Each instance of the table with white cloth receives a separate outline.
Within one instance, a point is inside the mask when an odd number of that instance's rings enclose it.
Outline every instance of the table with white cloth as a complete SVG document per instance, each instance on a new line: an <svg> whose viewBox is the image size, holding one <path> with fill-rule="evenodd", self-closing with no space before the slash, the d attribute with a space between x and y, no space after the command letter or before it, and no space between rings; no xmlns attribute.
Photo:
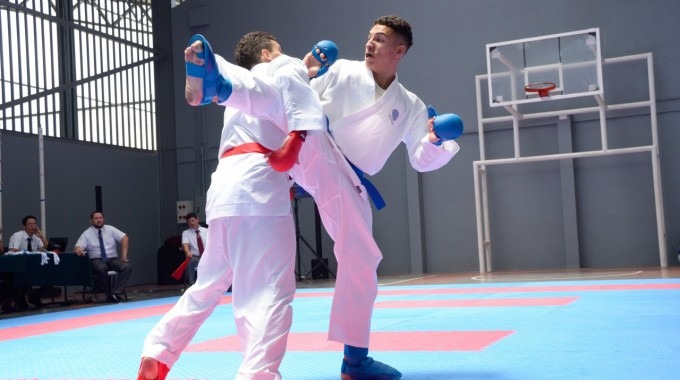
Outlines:
<svg viewBox="0 0 680 380"><path fill-rule="evenodd" d="M3 278L11 279L11 284L5 284L12 287L49 286L63 286L64 303L67 303L67 286L80 286L93 287L93 277L89 259L84 256L79 256L73 253L31 252L9 252L0 256L0 273L9 274Z"/></svg>

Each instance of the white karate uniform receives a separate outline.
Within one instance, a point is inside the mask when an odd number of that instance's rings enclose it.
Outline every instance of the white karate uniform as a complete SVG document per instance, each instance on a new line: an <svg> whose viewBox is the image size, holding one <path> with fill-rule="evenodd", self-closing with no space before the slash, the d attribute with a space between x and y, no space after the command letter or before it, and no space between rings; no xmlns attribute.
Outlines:
<svg viewBox="0 0 680 380"><path fill-rule="evenodd" d="M284 104L284 110L288 124L288 131L320 131L325 129L326 119L316 92L312 90L309 83L308 70L302 60L285 55L280 55L270 62L256 65L251 71L256 75L262 75L270 77L273 81L276 88L280 91Z"/></svg>
<svg viewBox="0 0 680 380"><path fill-rule="evenodd" d="M334 250L338 264L328 339L358 347L369 347L371 318L377 290L377 267L382 258L381 252L372 235L372 212L365 189L342 157L343 154L366 174L375 174L380 170L401 141L406 145L411 164L418 171L434 170L443 166L459 151L456 141L446 141L440 147L430 143L427 134L427 111L423 102L407 90L395 79L376 101L376 85L371 72L363 62L338 60L325 75L310 83L319 94L322 106L330 122L329 129L334 139L329 139L327 135L309 135L301 150L299 164L293 168L293 178L313 196L318 206L324 226L335 242ZM335 142L342 153L332 148Z"/></svg>
<svg viewBox="0 0 680 380"><path fill-rule="evenodd" d="M434 170L443 166L459 151L456 141L446 141L440 147L430 143L427 134L427 111L424 103L395 80L376 102L376 85L372 75L363 62L338 60L327 73L311 82L311 86L318 92L323 109L330 122L329 129L334 138L324 131L313 131L308 134L299 156L299 164L294 166L291 173L295 181L313 196L317 205L325 228L335 242L334 251L338 264L337 276L329 330L329 339L358 347L369 347L370 327L374 301L377 294L377 267L383 256L372 234L372 212L366 190L344 156L348 157L354 164L368 174L377 173L401 141L406 144L412 166L419 171ZM235 70L230 73L233 87L232 96L225 102L253 116L269 120L278 125L288 122L291 110L285 111L288 104L270 80L275 66L275 59L271 64L257 65L251 70L259 76L249 77ZM297 107L309 105L303 102ZM308 112L316 112L311 106Z"/></svg>
<svg viewBox="0 0 680 380"><path fill-rule="evenodd" d="M232 304L238 334L243 350L243 360L235 379L281 379L279 367L284 355L292 319L291 303L295 292L295 234L289 195L290 182L287 174L274 171L261 153L235 155L220 159L207 194L206 217L209 229L204 252L198 267L199 275L195 284L191 286L146 337L142 357L153 357L171 368L204 321L212 312L228 288L233 283ZM276 124L247 116L233 108L226 107L219 154L232 147L251 142L257 142L270 149L278 149L286 135L286 124ZM234 104L247 104L252 107L262 107L245 91L233 91L232 96ZM258 81L248 74L240 85L251 87ZM242 77L234 73L231 78ZM250 96L243 100L240 95Z"/></svg>
<svg viewBox="0 0 680 380"><path fill-rule="evenodd" d="M250 116L269 121L278 126L283 126L289 131L297 130L320 131L325 129L325 116L317 95L310 87L307 69L301 60L285 55L281 55L270 62L255 65L250 71L226 61L217 54L216 59L221 72L227 74L232 84L232 95L221 105L230 106L239 110ZM274 147L266 146L275 151L279 146Z"/></svg>
<svg viewBox="0 0 680 380"><path fill-rule="evenodd" d="M380 98L376 100L376 85L372 74L363 61L338 60L330 69L326 75L312 81L311 85L319 94L323 109L330 122L329 129L335 142L344 155L355 165L370 176L380 171L391 154L402 141L406 146L412 167L421 172L435 170L445 165L459 150L458 144L452 140L444 142L439 147L429 142L427 126L428 119L426 106L417 96L406 89L395 79Z"/></svg>
<svg viewBox="0 0 680 380"><path fill-rule="evenodd" d="M228 287L233 284L233 309L244 358L235 379L282 379L278 369L285 353L288 333L292 322L292 302L295 290L294 266L296 241L290 206L288 174L274 171L263 154L241 154L220 159L207 194L206 219L210 229L198 270L198 279L147 336L142 356L152 357L170 366L175 363L202 323L211 313ZM232 94L222 105L226 106L219 152L219 158L228 149L247 143L256 142L273 151L280 147L289 130L323 130L325 117L316 94L310 87L306 69L300 60L283 55L266 64L257 65L250 71L230 63L216 55L219 72L232 81Z"/></svg>

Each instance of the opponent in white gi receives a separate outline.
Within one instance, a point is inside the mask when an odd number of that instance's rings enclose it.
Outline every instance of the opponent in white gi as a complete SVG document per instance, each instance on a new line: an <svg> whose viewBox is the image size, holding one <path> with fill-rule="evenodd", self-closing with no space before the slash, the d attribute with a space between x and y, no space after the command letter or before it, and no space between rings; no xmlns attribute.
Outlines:
<svg viewBox="0 0 680 380"><path fill-rule="evenodd" d="M200 326L212 312L229 286L233 284L232 302L238 335L243 349L243 360L235 379L282 379L278 370L285 352L288 334L292 321L292 302L295 290L294 266L296 241L290 206L289 189L291 184L287 173L274 170L270 164L271 156L282 144L288 132L288 126L280 93L275 85L215 55L214 63L222 78L209 74L199 78L187 76L186 97L190 104L200 104L205 94L214 92L218 98L228 92L227 96L218 100L226 107L219 152L220 159L207 194L206 219L210 228L203 255L198 268L200 274L196 281L152 330L145 339L138 379L164 379ZM295 75L288 79L280 78L296 102L295 109L303 110L306 120L322 120L321 108L314 92L311 105L307 105L295 89ZM257 102L260 95L267 99L275 97L281 105L272 120L256 119L240 111L236 107L258 109L272 106ZM193 43L185 52L185 60L194 64L204 64L200 54L208 42L201 38L199 43ZM275 40L267 45L267 60L273 60L283 53ZM228 89L206 89L212 80L223 80ZM323 128L302 120L297 125L301 128ZM320 69L317 63L303 79ZM281 157L289 162L291 157Z"/></svg>
<svg viewBox="0 0 680 380"><path fill-rule="evenodd" d="M296 182L312 194L318 206L324 226L336 243L334 249L338 264L338 273L330 323L329 339L345 344L345 357L341 369L342 379L355 380L395 380L401 377L400 372L367 356L369 344L371 315L377 291L377 267L383 256L372 235L372 214L365 187L344 156L367 173L374 174L381 169L389 156L401 141L406 144L413 167L420 171L434 170L446 164L460 149L454 141L443 141L435 133L435 119L430 118L423 102L400 85L396 79L397 64L412 44L410 28L406 22L397 18L379 19L372 30L366 47L367 53L365 62L338 61L343 63L342 67L331 67L328 74L312 81L312 86L320 93L322 103L330 121L330 130L335 140L327 133L309 132L299 154L300 164L293 167L292 174ZM447 120L458 120L439 127L440 134L448 139L457 137L463 124L455 117ZM269 117L276 115L280 107L273 103L269 109ZM259 111L251 108L250 113ZM243 55L249 54L244 48Z"/></svg>
<svg viewBox="0 0 680 380"><path fill-rule="evenodd" d="M438 169L450 161L460 148L454 140L442 142L433 129L434 119L429 119L425 104L415 95L407 90L397 80L397 66L412 44L411 28L405 20L395 16L378 18L369 32L364 61L338 60L323 77L313 80L311 85L319 94L324 111L329 120L329 130L334 142L347 159L362 171L371 175L378 172L398 145L403 142L406 146L412 167L421 172ZM334 250L338 263L337 276L330 320L329 339L345 344L345 358L341 367L342 378L348 380L381 379L399 379L402 375L395 369L368 357L371 318L377 290L377 267L382 258L381 252L372 235L372 211L366 195L366 190L355 176L347 175L346 163L335 155L324 139L314 139L309 135L300 153L300 164L294 167L292 173L295 180L313 196L318 205L323 224L335 242ZM325 164L336 160L339 170L330 170ZM331 155L326 161L321 158L325 155Z"/></svg>

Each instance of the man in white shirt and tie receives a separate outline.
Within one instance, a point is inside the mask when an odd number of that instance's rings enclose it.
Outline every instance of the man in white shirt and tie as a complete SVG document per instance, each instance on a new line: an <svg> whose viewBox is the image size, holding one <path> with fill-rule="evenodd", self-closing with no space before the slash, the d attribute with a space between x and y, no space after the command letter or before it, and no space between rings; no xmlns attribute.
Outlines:
<svg viewBox="0 0 680 380"><path fill-rule="evenodd" d="M8 249L11 252L17 252L24 251L33 252L44 251L47 244L45 238L37 225L37 220L35 216L27 215L22 220L22 224L24 229L15 233L10 237Z"/></svg>
<svg viewBox="0 0 680 380"><path fill-rule="evenodd" d="M107 295L107 302L115 303L122 299L125 287L131 274L132 268L128 260L128 254L129 240L127 235L115 227L104 224L104 217L102 211L93 211L90 216L91 226L83 232L76 243L74 251L79 256L88 255L94 271L102 287ZM111 270L118 272L115 283L111 284L108 279L108 272ZM121 256L117 252L117 242L121 244Z"/></svg>
<svg viewBox="0 0 680 380"><path fill-rule="evenodd" d="M22 220L23 230L14 233L10 238L8 248L8 252L37 252L44 251L47 244L46 240L41 231L37 225L37 218L32 215L27 215ZM43 304L40 298L40 291L29 287L15 288L15 307L19 310L25 310L29 308L26 298L28 297L28 302L42 308Z"/></svg>
<svg viewBox="0 0 680 380"><path fill-rule="evenodd" d="M182 232L182 248L185 254L185 258L190 260L187 265L185 272L185 278L188 285L192 285L195 283L197 274L196 269L204 249L204 244L207 238L208 229L200 225L200 220L196 213L193 212L186 215L186 223L189 228Z"/></svg>

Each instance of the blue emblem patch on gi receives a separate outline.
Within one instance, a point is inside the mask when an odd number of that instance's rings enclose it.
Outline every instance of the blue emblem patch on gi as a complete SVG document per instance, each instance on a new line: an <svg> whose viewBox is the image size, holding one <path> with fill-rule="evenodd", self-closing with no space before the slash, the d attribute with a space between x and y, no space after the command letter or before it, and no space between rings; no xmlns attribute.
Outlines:
<svg viewBox="0 0 680 380"><path fill-rule="evenodd" d="M392 121L396 121L398 119L399 115L399 111L397 109L393 109L391 115Z"/></svg>

